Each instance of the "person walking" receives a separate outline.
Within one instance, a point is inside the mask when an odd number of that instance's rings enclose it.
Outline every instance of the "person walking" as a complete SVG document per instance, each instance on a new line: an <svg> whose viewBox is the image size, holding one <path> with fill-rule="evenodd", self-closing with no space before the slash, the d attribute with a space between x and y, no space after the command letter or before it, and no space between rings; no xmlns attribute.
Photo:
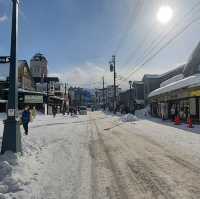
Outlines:
<svg viewBox="0 0 200 199"><path fill-rule="evenodd" d="M24 111L22 113L22 121L23 127L25 131L25 135L28 135L28 130L29 130L28 126L31 119L31 114L29 108L30 107L25 107Z"/></svg>
<svg viewBox="0 0 200 199"><path fill-rule="evenodd" d="M55 118L57 113L57 108L54 104L52 111L54 119Z"/></svg>
<svg viewBox="0 0 200 199"><path fill-rule="evenodd" d="M34 120L35 119L37 114L37 112L35 106L34 106L31 112L32 112L32 116Z"/></svg>
<svg viewBox="0 0 200 199"><path fill-rule="evenodd" d="M175 109L173 105L172 104L171 111L171 116L173 122L175 118Z"/></svg>

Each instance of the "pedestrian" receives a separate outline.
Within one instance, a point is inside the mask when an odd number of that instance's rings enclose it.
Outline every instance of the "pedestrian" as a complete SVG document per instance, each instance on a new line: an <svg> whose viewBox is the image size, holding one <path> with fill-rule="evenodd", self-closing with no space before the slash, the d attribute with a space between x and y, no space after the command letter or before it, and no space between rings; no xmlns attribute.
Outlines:
<svg viewBox="0 0 200 199"><path fill-rule="evenodd" d="M52 109L53 116L55 119L57 111L57 107L54 105Z"/></svg>
<svg viewBox="0 0 200 199"><path fill-rule="evenodd" d="M186 122L188 120L189 112L189 108L187 106L185 109L185 116Z"/></svg>
<svg viewBox="0 0 200 199"><path fill-rule="evenodd" d="M172 121L174 121L175 117L175 109L173 105L172 105L171 109L171 113Z"/></svg>
<svg viewBox="0 0 200 199"><path fill-rule="evenodd" d="M28 135L28 129L29 131L28 126L31 119L31 114L29 108L30 107L25 107L24 111L22 113L22 121L23 127L25 131L25 135Z"/></svg>
<svg viewBox="0 0 200 199"><path fill-rule="evenodd" d="M32 116L34 120L37 114L37 112L35 106L34 106L31 112L32 112Z"/></svg>

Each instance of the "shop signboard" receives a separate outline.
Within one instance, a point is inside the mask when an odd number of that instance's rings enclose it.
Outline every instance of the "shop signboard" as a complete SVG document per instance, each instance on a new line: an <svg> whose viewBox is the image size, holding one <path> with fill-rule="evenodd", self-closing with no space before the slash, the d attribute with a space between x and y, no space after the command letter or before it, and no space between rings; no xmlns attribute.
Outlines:
<svg viewBox="0 0 200 199"><path fill-rule="evenodd" d="M191 98L189 99L190 107L190 114L192 115L196 115L196 99L195 98Z"/></svg>
<svg viewBox="0 0 200 199"><path fill-rule="evenodd" d="M37 95L39 96L35 95L25 95L24 99L24 103L36 104L40 104L43 103L43 96Z"/></svg>
<svg viewBox="0 0 200 199"><path fill-rule="evenodd" d="M191 91L190 96L192 97L196 97L200 96L200 90L195 90L197 91Z"/></svg>

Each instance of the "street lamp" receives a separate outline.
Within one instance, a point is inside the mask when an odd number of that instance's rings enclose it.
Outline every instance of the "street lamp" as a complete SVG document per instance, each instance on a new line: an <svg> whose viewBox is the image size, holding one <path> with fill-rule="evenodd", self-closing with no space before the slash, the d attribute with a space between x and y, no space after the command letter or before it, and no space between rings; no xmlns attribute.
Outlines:
<svg viewBox="0 0 200 199"><path fill-rule="evenodd" d="M17 0L12 0L13 5L12 8L12 21L11 40L10 61L9 82L8 102L7 119L5 120L3 137L2 144L1 152L2 154L7 151L20 152L22 151L21 142L21 136L19 120L18 109L18 80L17 82L18 76L16 55L17 53L17 45L18 23L18 11L19 1Z"/></svg>
<svg viewBox="0 0 200 199"><path fill-rule="evenodd" d="M131 91L132 85L132 81L130 79L129 84L130 88L129 93L129 112L131 112Z"/></svg>

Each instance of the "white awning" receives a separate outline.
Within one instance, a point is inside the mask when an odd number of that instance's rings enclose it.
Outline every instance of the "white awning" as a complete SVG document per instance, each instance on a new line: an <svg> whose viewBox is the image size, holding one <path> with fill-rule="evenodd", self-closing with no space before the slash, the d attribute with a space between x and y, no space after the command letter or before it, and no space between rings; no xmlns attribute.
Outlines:
<svg viewBox="0 0 200 199"><path fill-rule="evenodd" d="M196 74L191 76L190 76L181 80L174 82L163 87L157 89L151 92L148 97L150 98L156 96L166 93L173 91L175 91L181 89L191 87L195 85L198 85L200 82L200 74Z"/></svg>

